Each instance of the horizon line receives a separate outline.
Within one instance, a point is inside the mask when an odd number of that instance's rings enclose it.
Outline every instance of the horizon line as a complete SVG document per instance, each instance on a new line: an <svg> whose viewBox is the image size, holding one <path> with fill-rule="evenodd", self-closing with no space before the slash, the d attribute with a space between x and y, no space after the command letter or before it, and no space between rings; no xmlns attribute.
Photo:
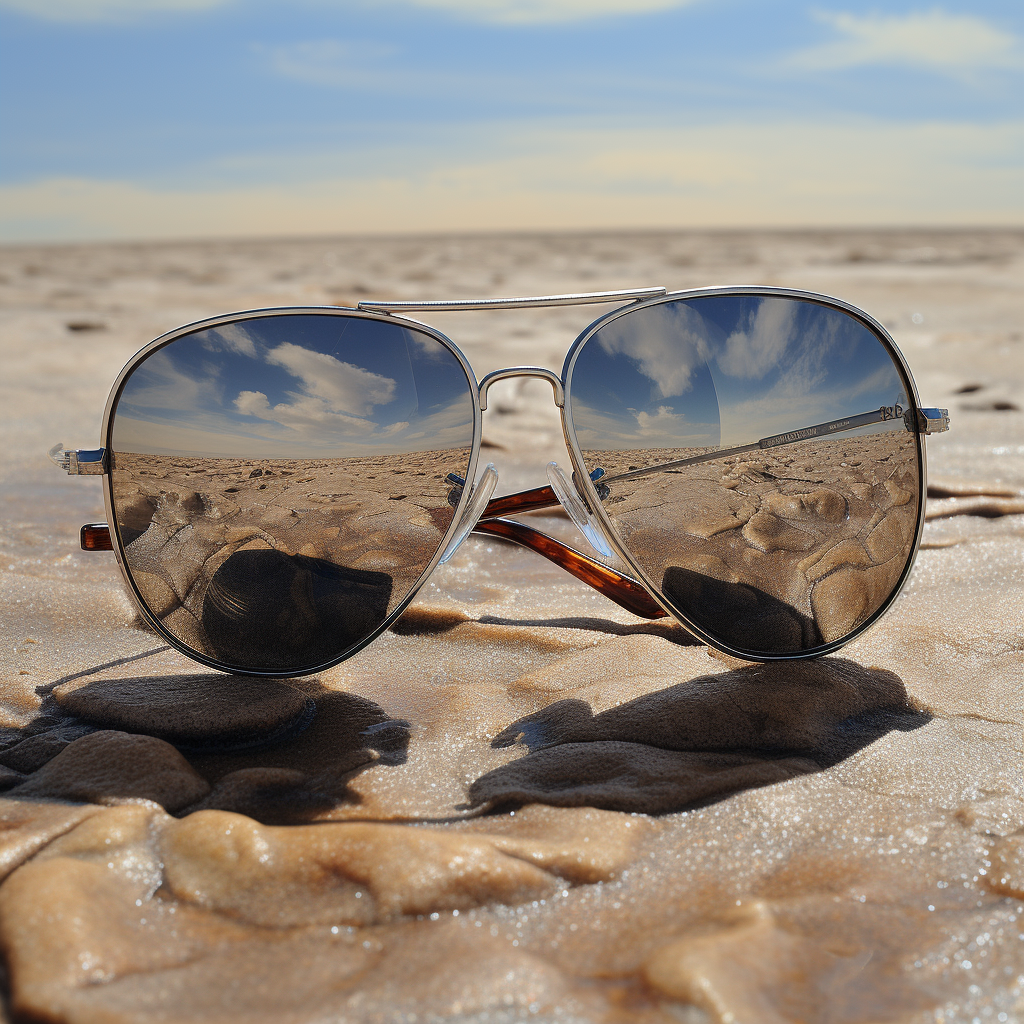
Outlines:
<svg viewBox="0 0 1024 1024"><path fill-rule="evenodd" d="M1000 234L1024 234L1024 215L1019 222L992 223L985 221L918 222L859 224L828 223L816 224L791 223L738 225L732 224L659 227L639 225L633 227L618 225L584 227L530 228L483 227L446 230L429 229L401 231L320 232L175 236L125 236L55 239L0 239L0 249L115 246L125 245L152 246L210 244L252 244L320 242L335 241L341 242L444 238L516 237L521 238L561 236L720 234L822 234L829 233L858 234L911 232L957 234L976 232Z"/></svg>

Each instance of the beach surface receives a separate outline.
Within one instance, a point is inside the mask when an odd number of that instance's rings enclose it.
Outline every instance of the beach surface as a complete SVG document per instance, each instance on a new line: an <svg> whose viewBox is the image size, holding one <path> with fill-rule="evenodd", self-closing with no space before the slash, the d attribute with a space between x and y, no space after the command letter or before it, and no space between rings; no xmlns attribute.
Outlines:
<svg viewBox="0 0 1024 1024"><path fill-rule="evenodd" d="M895 230L487 236L4 247L0 252L0 936L5 1014L13 1021L109 1022L546 1021L748 1024L1024 1021L1024 232ZM80 551L78 527L105 519L99 478L67 478L44 455L55 442L93 449L111 381L135 350L172 327L230 310L395 299L525 295L661 285L674 289L716 284L780 284L835 294L886 324L908 358L924 405L950 408L951 431L928 438L928 520L913 576L887 616L837 655L792 665L746 665L714 654L673 623L636 618L529 551L475 536L435 572L393 628L334 670L286 682L222 675L189 661L148 630L132 605L112 554ZM526 363L558 369L573 339L607 306L423 315L464 350L477 374ZM547 461L569 465L549 385L536 379L496 383L484 419L482 458L499 469L498 494L544 484ZM583 548L585 543L565 516L529 516L529 523Z"/></svg>

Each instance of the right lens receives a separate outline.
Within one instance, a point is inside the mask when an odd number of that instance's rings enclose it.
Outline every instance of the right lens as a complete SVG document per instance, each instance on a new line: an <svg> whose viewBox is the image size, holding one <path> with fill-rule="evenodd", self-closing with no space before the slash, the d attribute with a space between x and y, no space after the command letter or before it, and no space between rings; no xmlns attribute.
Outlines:
<svg viewBox="0 0 1024 1024"><path fill-rule="evenodd" d="M782 295L722 294L645 305L608 320L571 357L566 388L568 419L588 475L595 477L603 511L620 545L673 610L728 649L753 658L813 654L850 637L889 603L909 568L919 528L921 465L918 433L907 426L914 390L890 348L864 321L824 302Z"/></svg>
<svg viewBox="0 0 1024 1024"><path fill-rule="evenodd" d="M475 419L472 385L458 355L434 336L399 324L353 314L287 313L235 319L183 334L147 354L124 379L111 412L108 442L114 523L130 580L158 625L185 652L232 671L294 675L326 667L375 634L415 590L442 545L461 493L447 478L469 476Z"/></svg>

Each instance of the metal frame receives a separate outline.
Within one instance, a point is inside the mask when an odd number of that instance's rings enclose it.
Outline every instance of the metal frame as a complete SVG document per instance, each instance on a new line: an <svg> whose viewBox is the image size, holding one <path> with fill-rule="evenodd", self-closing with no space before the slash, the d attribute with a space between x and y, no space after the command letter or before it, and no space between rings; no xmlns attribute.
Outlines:
<svg viewBox="0 0 1024 1024"><path fill-rule="evenodd" d="M358 303L356 309L382 312L436 311L462 311L549 307L603 303L631 299L638 301L667 294L667 288L655 287L584 293L571 293L543 296L473 299L462 300L394 301L363 300Z"/></svg>
<svg viewBox="0 0 1024 1024"><path fill-rule="evenodd" d="M917 558L924 524L927 481L926 451L921 435L949 428L946 410L921 409L916 387L905 358L882 324L860 309L837 298L801 289L753 285L700 288L669 292L664 287L532 297L438 301L361 301L357 307L307 306L249 310L194 322L162 335L138 351L121 370L110 391L103 414L101 433L105 448L87 452L66 450L59 444L49 453L55 462L70 473L105 474L104 501L117 562L144 620L175 648L204 665L231 672L239 670L194 651L171 634L147 608L127 565L113 507L113 490L107 453L110 449L112 414L127 377L147 356L184 335L228 323L273 316L329 315L394 323L434 338L454 355L465 373L473 405L473 431L467 481L475 481L481 446L482 412L487 408L487 390L496 380L522 376L547 380L552 386L555 403L561 411L564 438L577 481L612 547L643 584L655 602L697 638L718 650L746 661L795 661L834 652L867 630L886 612L901 591ZM572 422L571 397L572 374L579 352L601 327L640 308L670 302L713 296L774 296L801 299L844 312L860 322L876 336L890 354L903 381L911 406L906 415L907 428L916 438L921 487L915 536L908 563L888 599L863 623L844 638L810 650L783 654L755 653L732 647L705 632L669 601L622 544L588 473ZM395 313L418 311L458 311L530 308L613 302L632 300L595 320L576 338L566 355L560 376L548 368L521 366L492 371L478 382L471 365L457 345L434 327ZM457 529L471 496L471 486L464 487L447 534L414 586L375 631L328 662L289 674L309 674L330 668L366 647L398 618L419 591L440 560ZM249 671L250 675L278 677L289 675L278 671Z"/></svg>
<svg viewBox="0 0 1024 1024"><path fill-rule="evenodd" d="M479 383L479 403L481 412L487 410L487 395L491 384L499 380L516 377L531 377L545 380L552 386L554 403L557 408L562 409L564 405L564 391L562 381L554 372L546 368L526 366L518 366L489 372Z"/></svg>

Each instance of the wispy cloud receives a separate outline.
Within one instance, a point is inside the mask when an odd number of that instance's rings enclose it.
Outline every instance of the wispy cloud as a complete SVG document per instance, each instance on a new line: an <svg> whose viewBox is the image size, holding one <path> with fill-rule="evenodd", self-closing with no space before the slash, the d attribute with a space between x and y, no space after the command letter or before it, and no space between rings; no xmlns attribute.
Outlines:
<svg viewBox="0 0 1024 1024"><path fill-rule="evenodd" d="M327 411L367 417L375 406L390 403L395 395L396 381L328 355L290 343L284 343L269 351L266 358L269 364L283 367L293 376L301 380L304 393L322 401Z"/></svg>
<svg viewBox="0 0 1024 1024"><path fill-rule="evenodd" d="M897 15L870 14L863 16L839 12L817 12L814 17L835 29L840 38L793 53L784 61L788 66L808 70L832 70L867 65L886 65L909 66L957 75L985 68L1018 66L1022 64L1019 42L1015 36L974 15L954 15L935 8L931 11Z"/></svg>
<svg viewBox="0 0 1024 1024"><path fill-rule="evenodd" d="M303 175L299 158L287 181L219 188L200 185L169 187L115 180L55 179L0 186L0 237L8 240L232 235L506 229L668 226L1023 223L1024 122L919 124L861 119L843 123L815 121L742 122L673 128L585 130L570 126L498 126L498 141L481 130L447 142L440 156L417 142L404 151L386 151L378 167L371 153L359 159L359 175ZM649 160L620 163L617 153L647 153Z"/></svg>
<svg viewBox="0 0 1024 1024"><path fill-rule="evenodd" d="M273 423L316 440L318 432L329 431L343 436L351 433L369 435L377 430L378 424L369 417L375 406L390 403L395 395L396 381L339 359L331 355L291 343L284 343L266 352L266 363L281 367L298 381L298 390L288 392L289 401L270 406L267 395L260 391L242 390L234 400L234 408L244 415ZM385 427L384 436L390 436L409 426L406 421Z"/></svg>
<svg viewBox="0 0 1024 1024"><path fill-rule="evenodd" d="M45 20L63 22L98 22L135 20L148 15L164 13L187 13L203 11L224 5L228 0L0 0L0 9L5 9Z"/></svg>
<svg viewBox="0 0 1024 1024"><path fill-rule="evenodd" d="M271 70L284 77L317 85L341 87L384 87L392 84L395 72L380 65L398 52L398 47L368 42L323 39L279 45L267 49ZM401 73L401 85L408 86L410 76Z"/></svg>
<svg viewBox="0 0 1024 1024"><path fill-rule="evenodd" d="M255 341L242 323L229 323L205 332L208 345L212 348L219 342L225 350L256 359L257 353Z"/></svg>
<svg viewBox="0 0 1024 1024"><path fill-rule="evenodd" d="M759 304L755 313L751 314L745 330L735 330L726 340L724 349L718 356L719 365L728 373L743 378L761 378L780 362L790 340L799 307L790 301L767 299Z"/></svg>
<svg viewBox="0 0 1024 1024"><path fill-rule="evenodd" d="M442 12L465 20L503 25L537 25L566 23L612 16L629 16L673 9L687 5L696 0L391 0L391 6L410 6ZM0 9L6 9L46 20L70 22L95 22L136 20L157 13L189 13L227 5L231 0L0 0ZM372 0L323 0L322 6L342 12L372 7Z"/></svg>
<svg viewBox="0 0 1024 1024"><path fill-rule="evenodd" d="M520 25L564 23L610 16L635 15L679 8L695 0L404 0L414 6L444 11L469 20L502 24L516 24Z"/></svg>
<svg viewBox="0 0 1024 1024"><path fill-rule="evenodd" d="M688 305L659 304L637 312L628 317L613 321L602 329L597 336L601 348L610 355L624 354L636 361L638 371L650 379L653 397L668 398L682 395L691 389L691 376L695 367L702 364L708 352L703 340L706 334L703 318Z"/></svg>

